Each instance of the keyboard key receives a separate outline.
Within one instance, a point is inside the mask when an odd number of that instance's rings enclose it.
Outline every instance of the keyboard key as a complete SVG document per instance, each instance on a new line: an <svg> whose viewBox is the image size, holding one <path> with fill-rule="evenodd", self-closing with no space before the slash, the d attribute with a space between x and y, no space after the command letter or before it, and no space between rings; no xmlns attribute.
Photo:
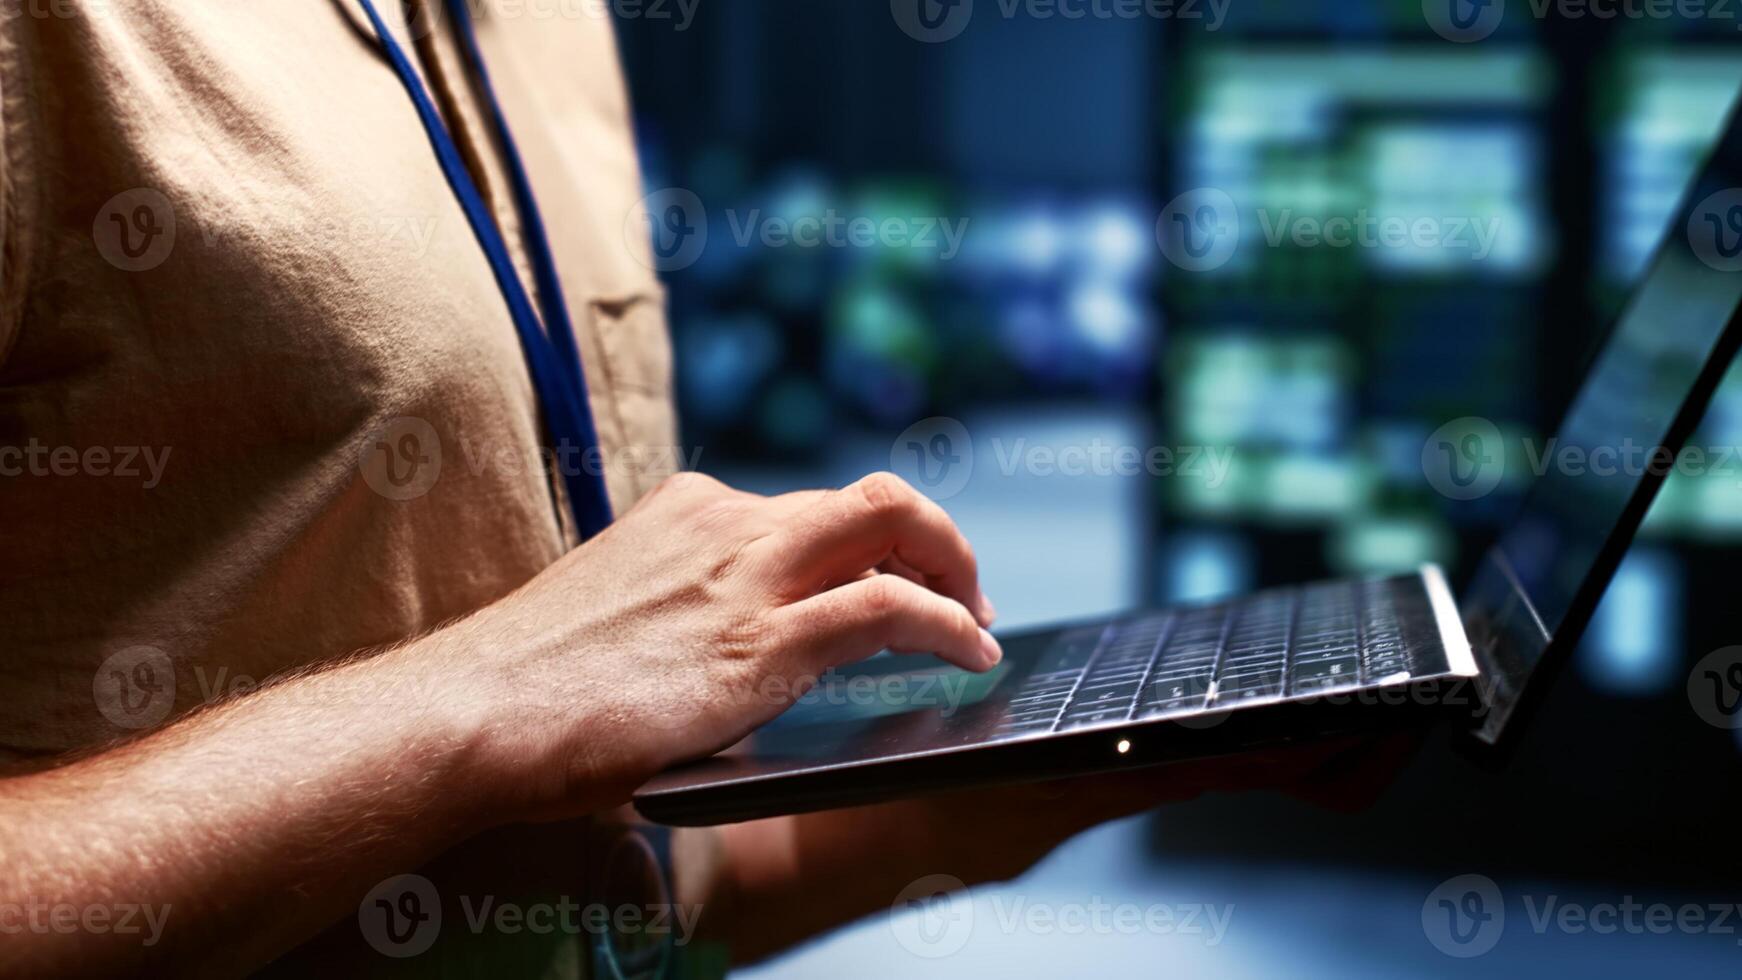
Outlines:
<svg viewBox="0 0 1742 980"><path fill-rule="evenodd" d="M1297 663L1291 666L1289 679L1291 693L1299 694L1359 683L1359 661L1352 657L1342 659L1328 659L1305 663Z"/></svg>
<svg viewBox="0 0 1742 980"><path fill-rule="evenodd" d="M1130 713L1129 705L1121 708L1067 715L1060 723L1058 727L1060 731L1092 725L1126 721Z"/></svg>
<svg viewBox="0 0 1742 980"><path fill-rule="evenodd" d="M1128 706L1136 697L1138 690L1136 682L1115 688L1104 688L1081 693L1071 701L1066 710L1067 715L1086 711Z"/></svg>
<svg viewBox="0 0 1742 980"><path fill-rule="evenodd" d="M1284 692L1282 671L1278 670L1226 676L1218 679L1216 701L1223 702L1237 698L1280 697Z"/></svg>
<svg viewBox="0 0 1742 980"><path fill-rule="evenodd" d="M1180 705L1203 701L1207 695L1211 684L1211 676L1207 671L1183 677L1165 679L1154 681L1145 689L1141 702L1146 707L1168 704Z"/></svg>
<svg viewBox="0 0 1742 980"><path fill-rule="evenodd" d="M1167 716L1202 711L1205 707L1204 697L1195 698L1163 701L1139 706L1135 715L1135 720L1151 720Z"/></svg>
<svg viewBox="0 0 1742 980"><path fill-rule="evenodd" d="M1287 660L1286 651L1278 648L1278 650L1240 656L1227 656L1223 662L1223 672L1228 673L1239 673L1272 667L1280 669Z"/></svg>
<svg viewBox="0 0 1742 980"><path fill-rule="evenodd" d="M1353 661L1357 662L1362 658L1358 649L1355 645L1342 645L1308 651L1298 651L1289 660L1294 664L1306 664L1322 662Z"/></svg>

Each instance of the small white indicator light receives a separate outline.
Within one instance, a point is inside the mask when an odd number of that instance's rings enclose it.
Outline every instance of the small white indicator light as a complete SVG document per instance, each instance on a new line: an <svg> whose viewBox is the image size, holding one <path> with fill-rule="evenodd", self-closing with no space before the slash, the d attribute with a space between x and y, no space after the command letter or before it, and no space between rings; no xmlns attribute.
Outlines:
<svg viewBox="0 0 1742 980"><path fill-rule="evenodd" d="M1120 739L1116 745L1116 750L1121 756L1130 752L1132 745L1129 739Z"/></svg>

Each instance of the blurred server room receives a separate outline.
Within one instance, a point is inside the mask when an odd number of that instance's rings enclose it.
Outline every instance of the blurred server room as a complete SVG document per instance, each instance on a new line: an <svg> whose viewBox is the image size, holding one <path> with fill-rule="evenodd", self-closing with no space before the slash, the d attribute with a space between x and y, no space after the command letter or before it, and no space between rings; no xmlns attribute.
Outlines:
<svg viewBox="0 0 1742 980"><path fill-rule="evenodd" d="M1491 419L1513 446L1551 432L1583 364L1650 253L1742 82L1742 45L1735 16L1594 16L1587 7L1515 3L1483 38L1448 38L1430 25L1432 0L1220 0L1167 6L979 0L941 32L914 27L911 0L707 0L682 17L616 4L649 192L704 223L706 247L661 257L675 343L683 435L702 470L759 492L844 483L874 469L967 474L932 488L971 538L1006 628L1323 576L1446 564L1457 580L1519 500L1530 461L1510 460L1497 492L1464 501L1434 491L1421 462L1429 432L1463 416ZM1538 901L1735 901L1731 843L1742 740L1689 710L1689 670L1707 653L1742 641L1733 583L1742 525L1742 464L1671 479L1568 670L1505 773L1481 772L1443 740L1429 741L1370 809L1347 815L1270 794L1208 797L1084 834L1015 883L976 889L958 911L997 925L1026 902L1233 907L1225 932L988 928L941 958L902 942L899 912L868 920L741 974L752 978L1054 976L1528 976L1551 965L1578 974L1734 974L1742 957L1735 935L1536 929ZM1426 934L1423 905L1442 881L1474 872L1513 896L1503 939L1478 958L1447 955ZM1172 201L1204 187L1226 193L1240 211L1239 246L1204 269L1168 257L1158 239ZM1460 221L1439 243L1340 247L1276 235L1276 223L1424 216ZM1170 447L1177 463L1165 476L1056 465L1074 447ZM1742 376L1731 372L1694 442L1742 446ZM970 458L932 458L903 432L937 417L959 421Z"/></svg>

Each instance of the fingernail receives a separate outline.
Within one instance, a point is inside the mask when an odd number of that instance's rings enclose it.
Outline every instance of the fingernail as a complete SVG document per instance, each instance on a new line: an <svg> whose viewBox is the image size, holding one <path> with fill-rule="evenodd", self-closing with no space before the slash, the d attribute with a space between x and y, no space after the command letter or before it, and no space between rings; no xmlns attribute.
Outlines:
<svg viewBox="0 0 1742 980"><path fill-rule="evenodd" d="M983 657L985 661L985 669L989 669L997 665L1002 659L1003 654L1001 647L995 638L986 629L979 630Z"/></svg>

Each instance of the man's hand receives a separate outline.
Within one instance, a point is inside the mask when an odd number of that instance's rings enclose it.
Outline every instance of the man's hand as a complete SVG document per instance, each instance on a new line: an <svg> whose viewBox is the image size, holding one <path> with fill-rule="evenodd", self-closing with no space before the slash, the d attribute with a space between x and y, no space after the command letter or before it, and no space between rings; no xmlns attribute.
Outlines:
<svg viewBox="0 0 1742 980"><path fill-rule="evenodd" d="M582 813L618 804L641 782L668 764L720 750L779 712L821 671L887 647L931 651L970 670L989 669L1002 654L982 625L990 620L970 548L939 508L886 474L840 490L764 498L732 491L702 476L674 477L605 532L511 595L467 618L387 651L345 659L345 651L310 651L339 661L194 713L152 734L57 766L0 781L0 906L83 906L122 901L174 910L148 947L117 934L25 933L0 937L0 972L152 972L242 971L280 954L349 913L372 883L420 865L477 830L521 819Z"/></svg>
<svg viewBox="0 0 1742 980"><path fill-rule="evenodd" d="M524 801L536 816L558 816L622 802L634 788L671 763L713 754L777 715L829 668L868 657L884 648L932 652L963 668L983 672L1002 656L988 632L992 609L980 593L973 551L942 509L894 476L878 473L839 491L809 492L766 498L733 490L705 476L684 474L667 481L594 540L467 624L484 641L476 662L479 701L491 706L481 758L486 779L507 780L511 798Z"/></svg>

